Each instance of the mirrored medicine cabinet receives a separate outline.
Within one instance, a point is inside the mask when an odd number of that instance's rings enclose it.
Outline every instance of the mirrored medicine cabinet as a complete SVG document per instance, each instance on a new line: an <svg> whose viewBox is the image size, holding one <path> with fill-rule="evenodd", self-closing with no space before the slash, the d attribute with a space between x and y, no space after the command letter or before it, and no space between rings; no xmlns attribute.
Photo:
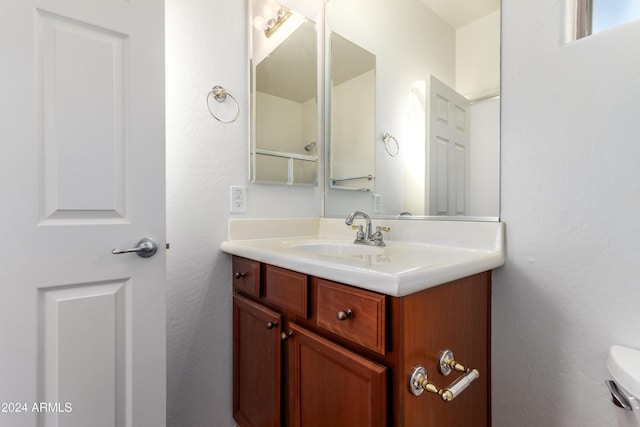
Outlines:
<svg viewBox="0 0 640 427"><path fill-rule="evenodd" d="M278 11L282 5L270 1L250 0L252 13L251 82L252 116L251 149L252 181L289 184L316 184L318 163L324 164L325 217L340 217L357 208L383 218L497 220L499 216L500 40L500 0L326 0L324 10L317 22L303 16L295 31L280 31L292 17L279 24L275 18L270 24L264 11L271 7ZM268 25L279 26L270 36L266 35ZM300 86L296 96L287 93ZM318 80L317 64L323 72Z"/></svg>
<svg viewBox="0 0 640 427"><path fill-rule="evenodd" d="M317 23L298 11L270 0L250 0L251 40L250 54L251 140L250 148L251 182L296 185L317 185L318 167L319 112L318 107L318 38Z"/></svg>

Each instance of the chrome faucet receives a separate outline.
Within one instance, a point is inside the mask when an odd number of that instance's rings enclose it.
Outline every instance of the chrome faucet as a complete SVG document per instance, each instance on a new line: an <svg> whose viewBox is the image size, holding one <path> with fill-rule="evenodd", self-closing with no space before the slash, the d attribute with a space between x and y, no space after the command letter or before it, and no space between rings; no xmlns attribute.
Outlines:
<svg viewBox="0 0 640 427"><path fill-rule="evenodd" d="M372 224L369 215L361 211L352 211L347 217L345 221L346 225L352 226L355 218L362 217L365 221L365 230L362 230L362 226L358 226L358 229L354 243L359 244L363 244L375 246L385 246L385 245L381 231L389 231L389 227L376 227L376 232L372 234Z"/></svg>

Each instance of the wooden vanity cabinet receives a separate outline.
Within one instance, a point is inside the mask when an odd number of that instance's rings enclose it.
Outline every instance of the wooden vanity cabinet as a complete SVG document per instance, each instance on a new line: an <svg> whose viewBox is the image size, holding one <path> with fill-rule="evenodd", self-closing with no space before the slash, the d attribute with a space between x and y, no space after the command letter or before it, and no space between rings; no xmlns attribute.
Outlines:
<svg viewBox="0 0 640 427"><path fill-rule="evenodd" d="M328 426L372 427L395 426L481 427L490 425L489 343L490 325L490 271L403 297L397 298L267 265L234 256L234 360L234 416L240 427L299 426L305 427ZM451 402L445 402L437 395L425 392L420 397L409 393L408 377L414 366L421 365L427 369L429 379L440 387L450 385L459 374L443 375L438 371L438 358L444 349L452 350L457 361L480 371L480 377ZM250 275L257 283L246 284Z"/></svg>

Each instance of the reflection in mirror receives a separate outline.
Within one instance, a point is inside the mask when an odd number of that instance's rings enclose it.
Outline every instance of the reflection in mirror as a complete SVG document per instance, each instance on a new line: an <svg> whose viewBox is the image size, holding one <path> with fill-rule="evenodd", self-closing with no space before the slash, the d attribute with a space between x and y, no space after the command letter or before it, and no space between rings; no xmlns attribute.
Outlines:
<svg viewBox="0 0 640 427"><path fill-rule="evenodd" d="M334 32L376 56L375 117L372 128L374 139L370 146L375 158L375 183L371 192L343 192L329 182L325 199L325 216L341 217L355 209L374 213L380 216L395 216L408 213L413 217L497 220L499 216L500 13L498 0L328 0L325 9L327 34ZM383 135L388 133L397 139L399 151L395 158L385 150ZM326 133L333 138L334 103L331 99L327 109L332 118ZM352 164L356 164L364 148L351 148ZM348 152L350 147L340 147ZM335 149L331 140L330 149Z"/></svg>
<svg viewBox="0 0 640 427"><path fill-rule="evenodd" d="M252 28L250 57L251 71L251 182L297 185L317 185L317 156L318 128L317 35L315 23L298 13L272 1L264 0L251 0Z"/></svg>
<svg viewBox="0 0 640 427"><path fill-rule="evenodd" d="M330 105L332 106L330 120L330 183L332 187L352 190L369 191L374 189L375 155L373 148L375 124L375 73L376 59L374 55L336 33L332 33L330 41L331 80Z"/></svg>

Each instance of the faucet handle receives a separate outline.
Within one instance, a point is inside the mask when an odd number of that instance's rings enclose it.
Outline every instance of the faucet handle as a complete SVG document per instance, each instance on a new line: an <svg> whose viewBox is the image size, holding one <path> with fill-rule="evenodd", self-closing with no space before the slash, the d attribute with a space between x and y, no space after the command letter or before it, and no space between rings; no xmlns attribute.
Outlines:
<svg viewBox="0 0 640 427"><path fill-rule="evenodd" d="M384 226L376 226L376 231L372 236L372 240L376 246L385 246L385 244L383 238L382 231L388 232L390 229L390 227Z"/></svg>
<svg viewBox="0 0 640 427"><path fill-rule="evenodd" d="M362 225L351 225L352 230L356 230L356 238L354 243L357 242L362 242L366 240L366 236Z"/></svg>

